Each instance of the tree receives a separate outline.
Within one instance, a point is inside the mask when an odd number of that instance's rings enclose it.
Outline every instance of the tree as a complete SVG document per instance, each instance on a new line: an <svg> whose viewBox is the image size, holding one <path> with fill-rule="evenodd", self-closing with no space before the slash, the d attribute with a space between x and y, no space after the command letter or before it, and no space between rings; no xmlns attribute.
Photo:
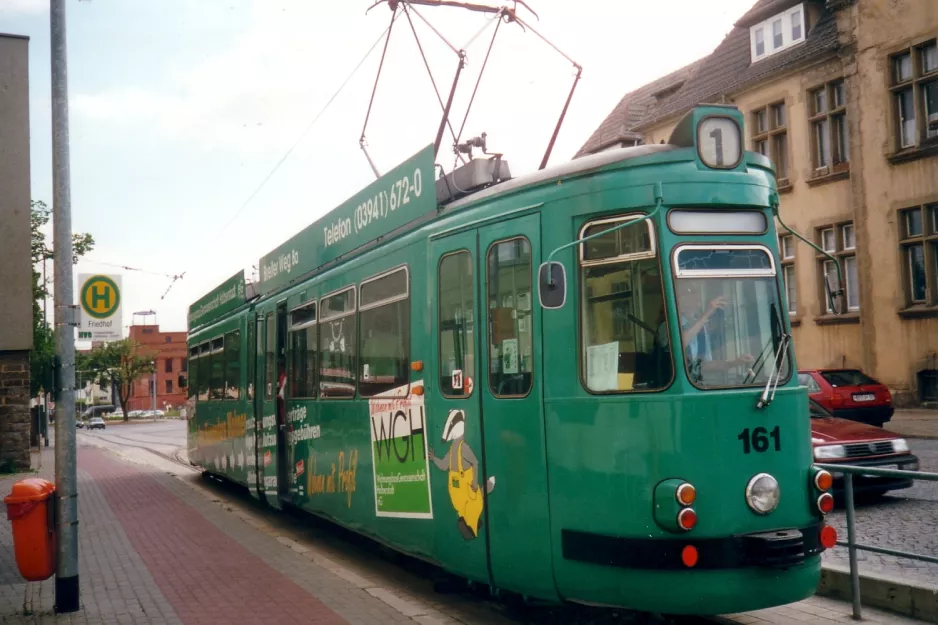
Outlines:
<svg viewBox="0 0 938 625"><path fill-rule="evenodd" d="M51 216L51 210L43 201L31 201L31 255L33 267L32 277L33 313L33 333L34 343L30 358L31 378L31 396L39 395L41 389L48 391L52 389L54 384L54 333L43 317L43 303L51 295L49 287L51 278L43 275L37 267L45 261L53 259L55 251L47 245L46 236L41 230L49 221ZM93 249L95 242L89 233L73 233L73 263L77 263L80 258Z"/></svg>
<svg viewBox="0 0 938 625"><path fill-rule="evenodd" d="M151 357L140 353L140 344L132 339L123 339L100 345L87 354L81 354L79 360L80 368L90 373L91 382L108 388L113 382L116 389L120 407L124 412L124 421L128 421L127 401L132 398L135 382L143 375L152 373L154 369Z"/></svg>

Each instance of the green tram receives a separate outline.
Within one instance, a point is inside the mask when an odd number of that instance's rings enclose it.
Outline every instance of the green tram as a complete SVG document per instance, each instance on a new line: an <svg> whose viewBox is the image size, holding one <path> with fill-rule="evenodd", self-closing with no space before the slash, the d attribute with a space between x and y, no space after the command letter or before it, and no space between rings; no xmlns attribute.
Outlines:
<svg viewBox="0 0 938 625"><path fill-rule="evenodd" d="M742 115L735 107L707 105L689 111L666 143L607 151L513 179L501 157L470 159L469 164L436 180L432 144L261 259L259 282L247 283L240 272L189 308L189 461L218 477L236 482L273 507L290 506L315 513L472 582L535 600L602 605L673 614L722 614L779 605L809 597L819 584L821 552L837 539L823 517L832 505L829 474L813 466L806 390L798 385L779 267L775 176L769 159L741 148Z"/></svg>

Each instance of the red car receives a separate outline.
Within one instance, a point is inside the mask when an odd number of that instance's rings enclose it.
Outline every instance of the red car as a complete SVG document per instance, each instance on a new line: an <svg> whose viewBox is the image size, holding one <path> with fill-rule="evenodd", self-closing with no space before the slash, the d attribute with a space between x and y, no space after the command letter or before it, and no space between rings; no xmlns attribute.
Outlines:
<svg viewBox="0 0 938 625"><path fill-rule="evenodd" d="M815 401L809 399L812 441L815 462L826 464L838 464L915 471L919 470L919 459L910 452L908 441L888 431L872 426L834 417ZM912 479L865 476L855 474L853 478L855 493L879 494L912 486ZM833 470L835 500L843 494L843 474Z"/></svg>
<svg viewBox="0 0 938 625"><path fill-rule="evenodd" d="M816 369L814 370L799 370L798 376L800 384L808 387L809 397L818 403L835 417L846 419L881 427L895 414L891 394L887 387L856 369Z"/></svg>

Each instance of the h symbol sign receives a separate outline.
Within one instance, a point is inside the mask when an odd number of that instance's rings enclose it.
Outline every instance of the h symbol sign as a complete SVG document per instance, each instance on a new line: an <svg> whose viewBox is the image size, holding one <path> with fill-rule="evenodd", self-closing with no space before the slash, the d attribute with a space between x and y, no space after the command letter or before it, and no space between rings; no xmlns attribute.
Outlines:
<svg viewBox="0 0 938 625"><path fill-rule="evenodd" d="M99 302L102 302L105 309L110 308L113 293L109 285L105 284L97 284L92 285L91 294L91 307L97 309Z"/></svg>

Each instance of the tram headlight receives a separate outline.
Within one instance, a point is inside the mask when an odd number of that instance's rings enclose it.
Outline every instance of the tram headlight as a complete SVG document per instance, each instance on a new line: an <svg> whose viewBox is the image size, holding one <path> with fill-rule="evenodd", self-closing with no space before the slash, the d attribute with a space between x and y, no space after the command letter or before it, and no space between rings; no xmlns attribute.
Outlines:
<svg viewBox="0 0 938 625"><path fill-rule="evenodd" d="M814 448L814 453L815 459L821 460L822 459L837 459L846 457L846 449L844 445L827 445L825 446L819 446Z"/></svg>
<svg viewBox="0 0 938 625"><path fill-rule="evenodd" d="M753 477L749 482L746 488L745 495L747 503L752 510L758 514L767 514L773 511L777 507L780 497L780 490L777 480L772 476L766 473L760 473Z"/></svg>

